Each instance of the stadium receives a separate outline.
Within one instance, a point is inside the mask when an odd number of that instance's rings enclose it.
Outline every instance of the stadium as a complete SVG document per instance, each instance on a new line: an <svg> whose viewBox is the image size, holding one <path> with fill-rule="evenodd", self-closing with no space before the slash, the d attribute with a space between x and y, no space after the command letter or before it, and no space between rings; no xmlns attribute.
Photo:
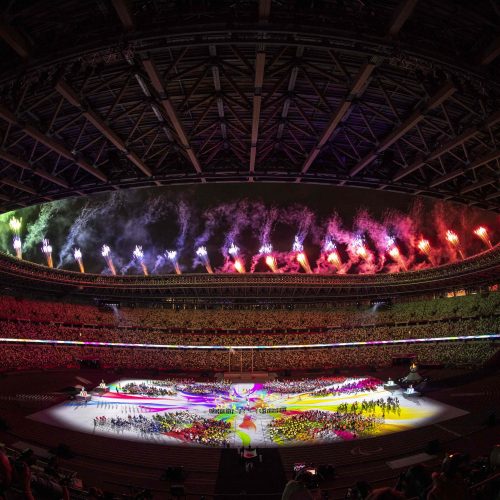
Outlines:
<svg viewBox="0 0 500 500"><path fill-rule="evenodd" d="M245 499L496 499L500 491L500 448L498 428L500 345L500 11L493 1L415 0L216 0L11 0L0 9L0 498L67 499Z"/></svg>

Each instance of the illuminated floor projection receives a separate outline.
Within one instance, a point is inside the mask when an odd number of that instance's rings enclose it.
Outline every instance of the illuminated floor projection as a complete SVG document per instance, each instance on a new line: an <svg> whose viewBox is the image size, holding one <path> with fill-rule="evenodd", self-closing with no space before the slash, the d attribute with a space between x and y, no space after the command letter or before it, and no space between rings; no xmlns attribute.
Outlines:
<svg viewBox="0 0 500 500"><path fill-rule="evenodd" d="M269 447L331 442L371 437L427 425L463 415L467 412L424 397L406 396L402 390L386 391L381 380L370 377L352 378L336 377L287 381L273 381L262 383L231 383L223 381L202 383L186 380L122 380L91 392L89 401L69 401L30 416L34 420L91 434L163 444L226 447L254 446Z"/></svg>

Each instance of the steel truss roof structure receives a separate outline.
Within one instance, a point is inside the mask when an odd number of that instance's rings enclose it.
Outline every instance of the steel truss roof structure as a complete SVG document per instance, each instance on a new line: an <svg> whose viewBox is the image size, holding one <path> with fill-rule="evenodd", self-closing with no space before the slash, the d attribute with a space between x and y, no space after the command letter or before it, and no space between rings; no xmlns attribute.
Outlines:
<svg viewBox="0 0 500 500"><path fill-rule="evenodd" d="M494 1L386 0L376 2L245 0L148 0L59 0L45 1L25 0L6 3L0 19L0 209L5 210L61 198L135 187L222 182L284 182L328 184L428 196L500 211L500 29L500 9Z"/></svg>

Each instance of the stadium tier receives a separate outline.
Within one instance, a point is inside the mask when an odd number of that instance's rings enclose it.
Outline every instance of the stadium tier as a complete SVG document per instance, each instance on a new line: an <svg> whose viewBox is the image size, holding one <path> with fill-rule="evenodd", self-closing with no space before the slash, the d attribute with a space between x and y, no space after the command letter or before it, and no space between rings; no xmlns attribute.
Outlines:
<svg viewBox="0 0 500 500"><path fill-rule="evenodd" d="M500 272L500 245L459 262L417 271L361 275L323 274L285 274L263 273L197 274L142 276L112 276L85 274L58 269L52 269L0 254L0 282L7 286L14 285L28 291L41 290L49 294L65 293L110 299L141 299L150 300L155 298L197 300L216 303L227 300L250 303L259 299L280 302L306 300L313 295L316 302L342 298L355 299L390 297L394 295L415 295L434 292L441 293L473 287L497 285Z"/></svg>

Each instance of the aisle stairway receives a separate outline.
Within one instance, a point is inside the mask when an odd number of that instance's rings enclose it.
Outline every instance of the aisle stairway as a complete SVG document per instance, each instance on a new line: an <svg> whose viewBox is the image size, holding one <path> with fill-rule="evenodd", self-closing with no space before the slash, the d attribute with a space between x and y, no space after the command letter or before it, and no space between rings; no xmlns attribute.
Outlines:
<svg viewBox="0 0 500 500"><path fill-rule="evenodd" d="M276 449L265 448L257 450L259 457L253 459L253 468L246 472L245 463L240 457L237 449L227 449L222 451L220 460L219 471L215 488L216 497L225 500L232 498L244 498L251 495L265 494L267 500L279 499L286 483L286 479L283 468L280 456Z"/></svg>

